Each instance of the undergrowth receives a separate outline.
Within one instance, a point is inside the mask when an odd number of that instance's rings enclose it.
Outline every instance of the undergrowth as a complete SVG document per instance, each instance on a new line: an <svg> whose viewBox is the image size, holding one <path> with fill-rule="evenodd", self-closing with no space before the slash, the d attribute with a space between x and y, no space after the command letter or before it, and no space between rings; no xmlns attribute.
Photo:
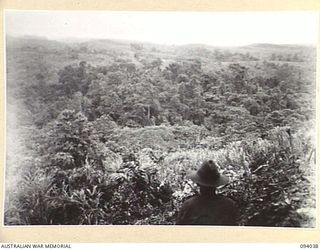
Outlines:
<svg viewBox="0 0 320 250"><path fill-rule="evenodd" d="M217 162L221 172L230 177L230 183L220 188L219 192L234 199L238 205L239 215L238 225L255 226L296 227L304 225L305 215L299 212L305 204L305 198L312 186L306 177L306 171L311 167L310 160L306 155L308 142L302 143L303 138L298 138L288 132L287 128L276 128L264 139L259 138L255 140L233 142L220 149L214 150L207 148L189 149L164 153L153 149L147 148L121 156L121 163L111 169L102 168L87 158L82 166L70 168L61 168L57 165L51 168L42 168L35 163L27 168L13 191L7 192L5 207L5 225L39 225L62 224L78 225L133 224L174 224L177 213L183 201L197 192L196 187L193 183L185 178L186 172L191 169L196 169L204 159L212 159ZM316 207L312 200L308 205Z"/></svg>

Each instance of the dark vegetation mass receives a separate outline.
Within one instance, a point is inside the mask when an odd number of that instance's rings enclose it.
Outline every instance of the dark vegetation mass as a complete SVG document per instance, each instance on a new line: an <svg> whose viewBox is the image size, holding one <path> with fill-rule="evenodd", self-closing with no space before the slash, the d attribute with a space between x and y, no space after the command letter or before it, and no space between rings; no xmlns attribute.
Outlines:
<svg viewBox="0 0 320 250"><path fill-rule="evenodd" d="M234 48L217 48L201 45L169 46L106 40L71 43L53 41L37 38L17 38L7 37L7 154L5 220L5 225L86 224L174 224L178 209L186 198L197 192L193 184L185 178L186 171L197 168L203 159L214 159L222 172L230 177L231 182L218 190L236 201L240 210L239 225L306 227L314 226L315 197L314 172L315 80L315 48L305 46L257 44Z"/></svg>

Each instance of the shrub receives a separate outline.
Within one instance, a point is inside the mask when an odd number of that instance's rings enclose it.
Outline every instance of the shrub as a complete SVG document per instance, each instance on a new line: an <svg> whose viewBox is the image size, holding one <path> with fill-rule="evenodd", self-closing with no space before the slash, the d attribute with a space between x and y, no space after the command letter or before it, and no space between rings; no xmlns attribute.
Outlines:
<svg viewBox="0 0 320 250"><path fill-rule="evenodd" d="M165 154L160 150L146 148L135 153L123 154L118 166L103 169L87 157L83 166L75 168L66 168L62 165L53 166L49 169L36 165L23 174L24 178L18 183L18 187L15 193L6 196L5 215L5 225L11 225L22 224L26 225L55 224L70 224L74 225L83 224L118 224L122 225L131 224L174 224L178 212L183 202L189 197L197 193L197 188L194 183L186 179L186 171L197 169L203 159L212 159L216 161L222 173L230 177L231 182L225 186L219 188L218 192L234 199L239 207L240 215L238 225L259 226L302 226L304 221L310 220L302 208L310 208L315 207L315 201L306 200L305 195L309 193L313 186L306 180L306 173L313 174L301 165L311 166L304 156L306 148L303 144L296 144L297 141L308 143L308 139L293 136L284 128L277 128L269 132L268 138L248 141L241 141L230 143L223 148L214 151L206 148L200 148L182 151L169 152ZM65 154L58 157L65 158Z"/></svg>

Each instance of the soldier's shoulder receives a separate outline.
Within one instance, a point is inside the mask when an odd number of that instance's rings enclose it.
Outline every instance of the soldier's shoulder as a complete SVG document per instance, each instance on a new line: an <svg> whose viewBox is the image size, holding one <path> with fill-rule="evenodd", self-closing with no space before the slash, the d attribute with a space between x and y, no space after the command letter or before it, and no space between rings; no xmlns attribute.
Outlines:
<svg viewBox="0 0 320 250"><path fill-rule="evenodd" d="M228 197L224 196L220 195L222 196L219 196L219 200L222 202L226 203L227 204L234 205L235 207L236 203L233 199L232 199Z"/></svg>
<svg viewBox="0 0 320 250"><path fill-rule="evenodd" d="M198 202L199 198L199 196L195 195L193 196L191 196L186 199L183 203L183 206L189 206L193 204Z"/></svg>
<svg viewBox="0 0 320 250"><path fill-rule="evenodd" d="M199 196L197 195L193 195L188 197L187 197L185 201L185 202L189 203L195 201L199 199Z"/></svg>

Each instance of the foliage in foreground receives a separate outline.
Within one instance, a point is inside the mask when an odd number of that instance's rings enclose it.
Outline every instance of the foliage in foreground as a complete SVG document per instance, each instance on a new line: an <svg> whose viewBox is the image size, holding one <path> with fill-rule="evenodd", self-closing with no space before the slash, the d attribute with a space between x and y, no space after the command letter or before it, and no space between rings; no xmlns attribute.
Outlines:
<svg viewBox="0 0 320 250"><path fill-rule="evenodd" d="M231 143L224 148L216 151L204 149L186 153L185 157L179 152L174 152L168 155L163 161L155 163L150 158L150 151L143 150L135 154L124 155L120 166L113 172L107 171L86 158L82 167L65 169L54 168L41 170L29 167L29 172L17 186L16 194L6 197L5 224L29 224L33 225L56 224L174 224L177 213L183 201L196 192L194 185L185 179L185 172L189 169L196 168L202 158L213 158L221 167L221 171L230 176L231 182L227 186L220 188L219 192L231 197L237 202L240 212L239 225L262 226L289 226L300 227L304 215L296 211L303 206L304 195L308 190L308 183L305 177L305 169L310 165L303 157L309 149L305 144L292 144L301 140L288 134L285 128L277 128L271 133L268 139Z"/></svg>

